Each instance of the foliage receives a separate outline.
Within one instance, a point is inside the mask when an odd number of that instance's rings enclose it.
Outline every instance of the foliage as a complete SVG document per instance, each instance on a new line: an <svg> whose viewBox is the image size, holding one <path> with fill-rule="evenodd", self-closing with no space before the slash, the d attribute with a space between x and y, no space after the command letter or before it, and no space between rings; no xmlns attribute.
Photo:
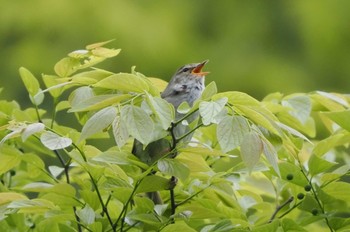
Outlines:
<svg viewBox="0 0 350 232"><path fill-rule="evenodd" d="M261 102L242 92L232 91L218 93L214 81L208 84L201 98L191 107L182 103L178 110L186 115L176 122L173 106L159 97L166 83L160 79L147 77L133 69L128 73L115 73L91 67L118 54L121 50L105 48L105 42L87 46L85 50L73 51L55 65L53 75L41 75L45 89L29 70L20 67L20 75L34 107L23 109L14 101L0 101L1 143L0 225L1 231L225 231L306 231L312 229L323 229L327 231L345 231L350 229L349 211L350 185L346 180L349 175L349 159L348 144L350 140L349 123L349 96L318 91L310 93L299 93L286 96L279 93L269 94ZM162 138L174 143L177 139L171 132L175 125L183 123L198 110L199 116L196 122L189 125L191 130L186 134L194 132L194 138L188 146L178 142L174 148L178 154L175 158L165 155L152 164L145 163L130 153L134 137L145 145ZM75 128L60 124L57 115L66 113L80 125ZM144 193L159 190L165 203L156 206ZM45 110L41 105L49 96L53 99L52 110ZM321 130L327 130L327 137L321 137ZM114 144L106 147L105 142L113 140Z"/></svg>

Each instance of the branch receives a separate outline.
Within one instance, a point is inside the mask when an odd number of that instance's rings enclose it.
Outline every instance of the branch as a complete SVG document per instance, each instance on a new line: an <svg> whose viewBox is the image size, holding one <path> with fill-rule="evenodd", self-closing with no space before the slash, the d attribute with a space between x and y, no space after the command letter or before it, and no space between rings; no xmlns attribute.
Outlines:
<svg viewBox="0 0 350 232"><path fill-rule="evenodd" d="M294 198L292 195L287 201L280 205L276 207L276 209L268 222L269 223L271 223L274 219L279 211L284 207L290 203L294 200Z"/></svg>

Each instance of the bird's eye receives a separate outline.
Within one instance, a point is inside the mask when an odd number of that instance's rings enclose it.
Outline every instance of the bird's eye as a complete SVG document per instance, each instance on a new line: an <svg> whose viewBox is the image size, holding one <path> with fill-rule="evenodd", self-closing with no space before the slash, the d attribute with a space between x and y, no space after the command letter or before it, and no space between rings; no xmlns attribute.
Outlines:
<svg viewBox="0 0 350 232"><path fill-rule="evenodd" d="M186 72L190 70L190 68L184 68L183 67L182 72Z"/></svg>

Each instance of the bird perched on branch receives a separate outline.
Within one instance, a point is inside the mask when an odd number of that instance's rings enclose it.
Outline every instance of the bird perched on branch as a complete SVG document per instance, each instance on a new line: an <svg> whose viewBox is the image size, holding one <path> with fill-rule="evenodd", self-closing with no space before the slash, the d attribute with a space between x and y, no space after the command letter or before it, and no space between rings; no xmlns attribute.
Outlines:
<svg viewBox="0 0 350 232"><path fill-rule="evenodd" d="M208 61L208 59L200 63L193 63L185 65L178 69L169 82L167 86L161 95L161 97L173 105L176 110L181 103L186 102L191 106L201 95L205 87L205 77L208 72L201 71L203 68ZM135 140L133 146L132 153L140 159L150 165L163 156L174 150L176 143L176 138L180 138L188 131L188 127L180 123L174 126L171 130L173 141L170 141L164 138L153 142L149 144L144 148L141 142ZM155 204L161 204L162 202L158 192L154 192L147 195L153 200ZM199 116L195 114L187 119L189 124ZM184 115L176 112L176 120L181 119ZM184 139L188 142L191 138L191 134Z"/></svg>

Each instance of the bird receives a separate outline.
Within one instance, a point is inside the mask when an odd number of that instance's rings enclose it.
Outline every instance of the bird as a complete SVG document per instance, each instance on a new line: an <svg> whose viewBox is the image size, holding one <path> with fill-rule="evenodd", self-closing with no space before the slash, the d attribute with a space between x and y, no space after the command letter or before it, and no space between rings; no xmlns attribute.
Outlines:
<svg viewBox="0 0 350 232"><path fill-rule="evenodd" d="M184 65L177 70L170 80L166 88L161 94L162 98L173 105L175 109L175 120L180 120L184 115L176 111L180 104L186 101L191 108L195 101L201 97L201 95L205 88L205 76L209 73L202 70L204 66L208 63L208 59L198 63L192 63ZM165 155L169 154L173 148L172 142L165 138L149 143L145 148L142 143L135 139L133 144L132 153L142 161L150 165L152 164ZM173 136L179 138L189 130L187 126L180 123L172 129ZM146 195L156 204L162 204L162 200L158 192L151 192ZM187 118L188 125L198 117L198 113L196 113ZM188 135L182 140L189 141L193 135ZM170 157L174 157L177 155L175 154Z"/></svg>

